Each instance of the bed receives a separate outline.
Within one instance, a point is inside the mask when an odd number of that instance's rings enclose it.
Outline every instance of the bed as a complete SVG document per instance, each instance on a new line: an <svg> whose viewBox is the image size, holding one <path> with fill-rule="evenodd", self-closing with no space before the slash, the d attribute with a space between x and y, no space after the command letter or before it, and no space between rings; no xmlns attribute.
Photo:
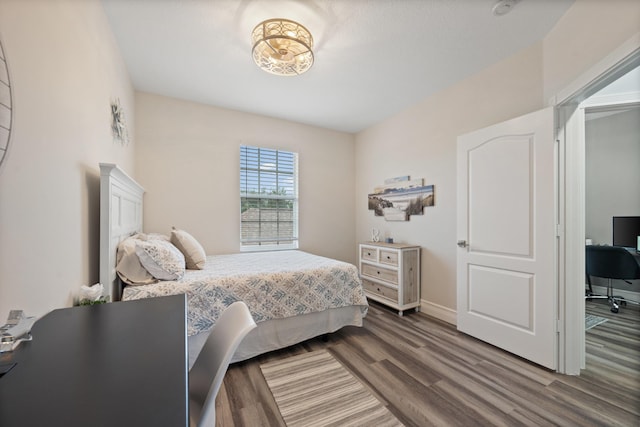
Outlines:
<svg viewBox="0 0 640 427"><path fill-rule="evenodd" d="M100 280L108 297L113 301L146 298L183 293L187 296L189 360L191 366L221 311L235 301L241 300L247 303L258 326L245 339L234 356L233 362L244 360L266 352L286 347L320 335L334 332L345 326L361 326L368 307L357 268L352 264L295 250L290 251L256 252L207 256L198 251L199 257L193 258L189 249L172 239L178 236L194 238L183 230L171 230L168 235L143 233L143 201L144 189L114 164L101 163ZM134 253L131 258L144 264L142 274L147 276L122 275L123 255ZM156 254L160 250L170 253L171 262L158 274L149 263L165 258ZM192 268L180 270L176 246L186 257L186 265Z"/></svg>

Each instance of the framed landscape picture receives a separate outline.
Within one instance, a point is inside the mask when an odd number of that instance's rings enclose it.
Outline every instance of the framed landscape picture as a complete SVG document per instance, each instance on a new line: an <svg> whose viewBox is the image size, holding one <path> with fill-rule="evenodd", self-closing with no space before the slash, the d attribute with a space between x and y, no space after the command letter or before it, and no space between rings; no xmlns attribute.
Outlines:
<svg viewBox="0 0 640 427"><path fill-rule="evenodd" d="M435 201L434 190L434 185L423 185L423 179L412 180L408 179L399 180L386 180L384 185L375 188L373 193L368 195L368 206L369 210L373 210L376 216L382 216L389 221L408 221L411 215L423 215L423 207L434 206Z"/></svg>

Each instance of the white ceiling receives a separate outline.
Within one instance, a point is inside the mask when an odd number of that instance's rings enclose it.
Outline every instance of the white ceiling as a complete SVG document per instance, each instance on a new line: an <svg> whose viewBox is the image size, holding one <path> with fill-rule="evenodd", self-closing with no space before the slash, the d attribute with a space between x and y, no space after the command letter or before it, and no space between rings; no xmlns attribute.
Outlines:
<svg viewBox="0 0 640 427"><path fill-rule="evenodd" d="M496 0L102 0L109 20L136 89L142 91L354 133L360 131L542 39L575 0L520 0L508 15L493 17L492 8ZM306 74L293 77L274 76L257 68L252 61L250 35L254 26L264 19L281 17L298 21L310 30L314 38L315 64Z"/></svg>

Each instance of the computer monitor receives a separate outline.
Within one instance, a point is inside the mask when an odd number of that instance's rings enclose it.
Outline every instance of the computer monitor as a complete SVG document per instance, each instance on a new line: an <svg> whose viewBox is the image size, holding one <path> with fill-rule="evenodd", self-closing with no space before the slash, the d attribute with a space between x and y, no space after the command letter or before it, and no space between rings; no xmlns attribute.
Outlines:
<svg viewBox="0 0 640 427"><path fill-rule="evenodd" d="M613 246L617 246L640 249L638 246L639 243L638 236L640 236L640 216L613 216L613 240L612 242Z"/></svg>

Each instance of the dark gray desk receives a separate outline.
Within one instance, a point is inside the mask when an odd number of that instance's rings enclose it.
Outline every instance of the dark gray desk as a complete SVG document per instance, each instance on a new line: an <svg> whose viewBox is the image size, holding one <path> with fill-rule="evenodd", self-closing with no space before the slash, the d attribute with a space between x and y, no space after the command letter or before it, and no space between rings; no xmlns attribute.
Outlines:
<svg viewBox="0 0 640 427"><path fill-rule="evenodd" d="M38 320L32 328L33 341L23 343L13 352L0 354L0 365L11 363L17 364L0 379L0 426L188 426L188 366L186 324L186 300L184 295L143 300L55 310Z"/></svg>
<svg viewBox="0 0 640 427"><path fill-rule="evenodd" d="M639 264L640 264L640 251L639 251L634 248L625 248L627 251L631 253Z"/></svg>

